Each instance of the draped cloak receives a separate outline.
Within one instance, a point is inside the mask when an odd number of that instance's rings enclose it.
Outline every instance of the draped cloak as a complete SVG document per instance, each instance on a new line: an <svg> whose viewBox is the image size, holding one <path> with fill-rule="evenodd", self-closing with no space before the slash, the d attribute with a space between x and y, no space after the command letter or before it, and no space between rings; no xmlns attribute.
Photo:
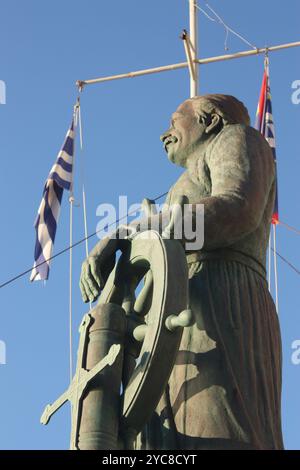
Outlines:
<svg viewBox="0 0 300 470"><path fill-rule="evenodd" d="M266 282L266 253L275 194L275 167L270 147L262 136L254 129L248 126L237 124L225 126L195 163L194 168L184 172L169 192L167 203L171 204L179 195L185 195L190 203L204 203L204 244L200 251L186 253L189 271L190 306L194 314L195 324L184 330L177 358L167 386L153 415L137 439L136 449L283 449L281 426L281 346L280 329L276 310Z"/></svg>

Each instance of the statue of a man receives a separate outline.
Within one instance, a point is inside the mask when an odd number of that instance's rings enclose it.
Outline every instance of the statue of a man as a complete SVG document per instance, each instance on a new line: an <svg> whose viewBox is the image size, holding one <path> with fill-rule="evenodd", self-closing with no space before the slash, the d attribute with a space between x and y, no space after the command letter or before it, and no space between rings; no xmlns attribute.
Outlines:
<svg viewBox="0 0 300 470"><path fill-rule="evenodd" d="M167 202L170 206L183 196L193 206L204 204L204 244L200 250L186 252L189 269L190 303L195 319L195 325L185 328L176 362L167 387L153 416L140 437L139 448L151 449L283 449L280 411L281 389L281 348L280 329L275 307L266 282L266 253L275 194L275 169L271 149L263 137L251 127L247 109L235 97L223 95L205 95L186 100L173 115L170 128L161 138L170 161L185 168L184 172L169 191ZM119 246L119 241L106 238L99 242L83 265L80 284L84 301L95 300L115 262L115 253Z"/></svg>

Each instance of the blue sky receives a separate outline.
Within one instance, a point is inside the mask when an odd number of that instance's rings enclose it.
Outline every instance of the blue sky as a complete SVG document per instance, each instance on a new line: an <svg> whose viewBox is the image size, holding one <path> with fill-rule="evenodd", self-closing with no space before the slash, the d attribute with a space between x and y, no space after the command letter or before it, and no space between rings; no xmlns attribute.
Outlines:
<svg viewBox="0 0 300 470"><path fill-rule="evenodd" d="M179 36L183 28L188 28L188 0L140 0L88 1L70 0L43 2L36 0L1 0L0 58L0 80L6 81L6 105L0 105L0 146L1 158L0 191L2 229L0 249L0 283L32 266L35 237L33 224L41 198L43 184L61 146L71 118L72 108L76 98L75 81L184 61L184 50ZM127 195L130 204L165 192L182 171L167 161L158 136L168 127L169 116L189 94L188 70L183 70L87 87L82 94L82 108L84 147L82 154L77 153L75 196L80 203L83 160L87 194L89 231L93 233L99 220L95 209L102 202L117 203L119 195ZM44 405L56 398L68 386L68 255L63 255L53 262L49 281L45 287L42 283L29 284L28 275L1 290L0 341L6 342L7 364L0 367L0 449L68 449L70 421L68 405L58 412L47 427L40 426L39 419ZM300 228L299 205L300 194L299 125L300 105L291 103L292 82L300 79L300 48L270 53L271 86L277 139L280 219L287 224ZM257 46L274 45L299 40L300 3L296 0L286 2L253 0L246 2L211 0L211 4L231 26ZM285 445L290 449L300 449L300 436L298 432L300 365L291 364L292 342L300 338L299 276L279 260L278 265L279 291L279 309L283 346L283 393L282 408ZM200 70L200 93L215 92L233 94L245 103L254 122L263 69L263 56L202 66ZM225 33L221 26L199 15L199 46L201 58L223 54ZM300 269L299 236L283 227L278 227L277 250ZM83 245L74 250L74 341L77 348L77 328L87 308L81 301L77 286L84 249ZM55 247L55 252L68 245L68 201L64 197ZM75 208L74 240L83 237L82 207ZM229 36L229 53L249 49L240 40Z"/></svg>

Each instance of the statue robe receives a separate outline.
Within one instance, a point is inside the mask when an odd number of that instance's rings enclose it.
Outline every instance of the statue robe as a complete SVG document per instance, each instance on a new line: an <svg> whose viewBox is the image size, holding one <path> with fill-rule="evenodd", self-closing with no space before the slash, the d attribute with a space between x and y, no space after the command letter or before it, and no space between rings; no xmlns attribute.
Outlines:
<svg viewBox="0 0 300 470"><path fill-rule="evenodd" d="M190 303L196 322L192 327L185 328L175 365L168 384L155 412L137 441L137 449L283 449L280 408L281 394L281 344L279 324L275 307L268 290L265 274L266 253L275 194L275 170L271 149L263 137L253 128L241 125L226 125L208 147L204 155L200 155L193 169L185 171L169 192L167 201L170 205L180 195L186 195L190 203L204 203L204 226L205 240L202 249L197 252L187 254L189 269Z"/></svg>

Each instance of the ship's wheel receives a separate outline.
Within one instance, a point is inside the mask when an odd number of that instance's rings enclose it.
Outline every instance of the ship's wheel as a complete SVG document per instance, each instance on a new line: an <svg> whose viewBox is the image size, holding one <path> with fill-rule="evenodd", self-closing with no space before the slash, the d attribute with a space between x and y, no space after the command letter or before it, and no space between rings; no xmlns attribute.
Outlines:
<svg viewBox="0 0 300 470"><path fill-rule="evenodd" d="M186 258L182 247L178 241L163 239L155 230L137 234L123 252L110 275L100 296L98 305L84 316L79 329L80 333L76 372L69 387L54 403L47 405L41 418L42 424L47 424L52 416L66 401L70 401L72 409L71 449L90 449L94 450L124 448L131 448L135 439L155 409L166 386L174 364L182 336L183 327L192 325L192 315L188 307L188 276Z"/></svg>
<svg viewBox="0 0 300 470"><path fill-rule="evenodd" d="M136 235L127 250L122 255L110 276L100 297L99 304L116 303L123 307L126 313L127 323L127 338L125 346L123 374L123 387L122 398L123 408L120 426L121 434L136 433L140 432L154 410L166 386L176 358L184 326L189 326L192 321L191 312L188 308L188 276L186 259L183 247L178 241L163 239L156 231L149 231ZM144 283L139 292L141 282Z"/></svg>

